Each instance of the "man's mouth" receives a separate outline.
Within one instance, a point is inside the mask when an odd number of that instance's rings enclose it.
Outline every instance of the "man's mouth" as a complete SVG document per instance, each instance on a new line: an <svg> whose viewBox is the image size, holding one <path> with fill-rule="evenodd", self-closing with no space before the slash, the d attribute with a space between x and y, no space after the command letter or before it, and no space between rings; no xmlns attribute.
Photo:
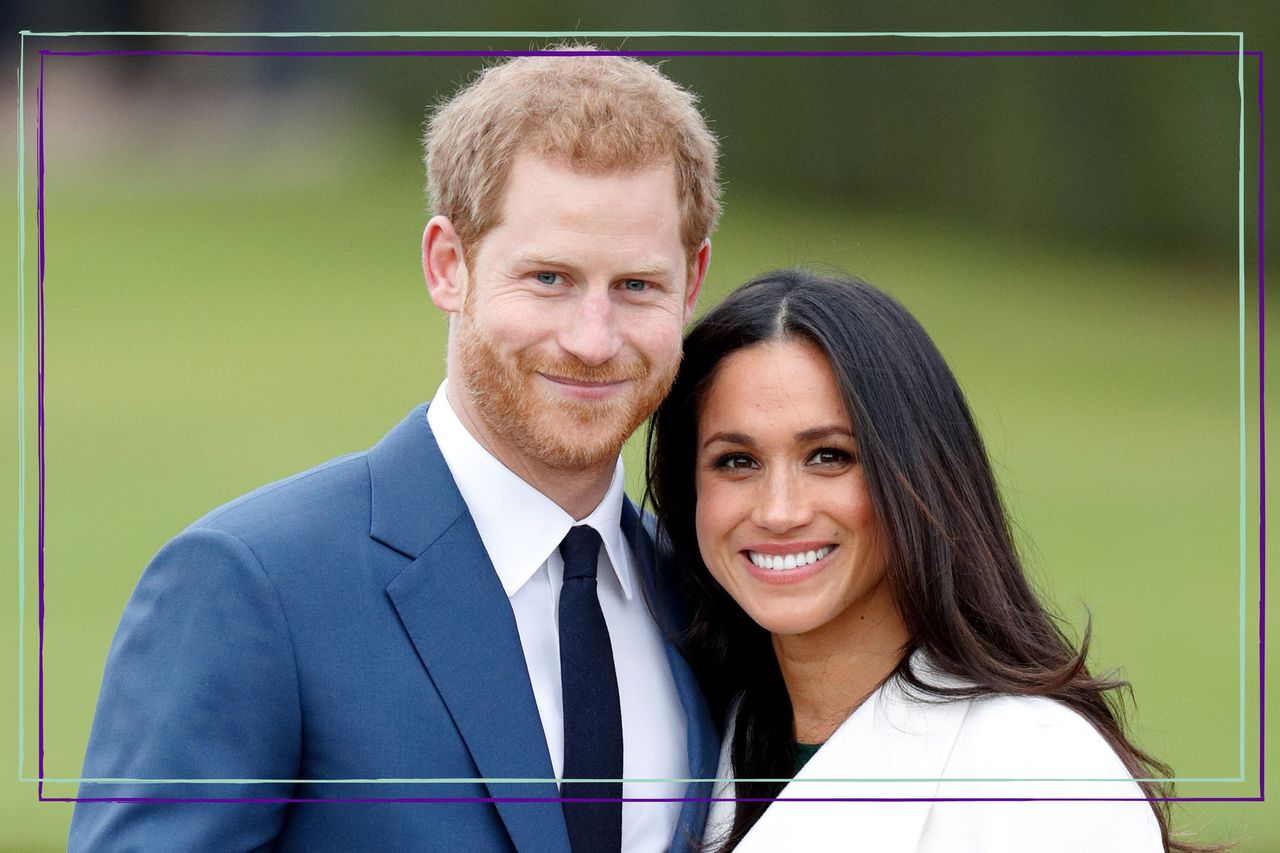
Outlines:
<svg viewBox="0 0 1280 853"><path fill-rule="evenodd" d="M615 379L611 378L592 380L585 380L566 377L545 373L540 373L540 375L549 380L557 383L571 386L590 389L595 388L604 388L610 386L621 384L626 379L620 378Z"/></svg>

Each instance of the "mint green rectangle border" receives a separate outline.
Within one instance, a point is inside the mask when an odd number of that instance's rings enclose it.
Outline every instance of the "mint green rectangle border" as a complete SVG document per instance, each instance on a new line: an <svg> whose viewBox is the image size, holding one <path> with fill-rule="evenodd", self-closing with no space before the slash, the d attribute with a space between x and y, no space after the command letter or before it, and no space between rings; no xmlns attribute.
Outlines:
<svg viewBox="0 0 1280 853"><path fill-rule="evenodd" d="M1238 136L1238 327L1240 488L1239 499L1240 579L1239 588L1239 746L1237 777L1171 777L1138 781L1237 783L1247 781L1245 771L1246 673L1246 613L1247 479L1245 369L1245 249L1244 230L1245 134L1244 31L1018 31L856 32L840 31L766 32L744 31L446 31L281 32L73 31L45 32L21 30L19 59L17 133L18 137L17 194L19 212L18 327L18 633L18 781L57 783L99 782L176 784L380 784L484 782L488 783L560 781L520 779L360 779L338 780L258 779L156 779L28 777L22 774L25 761L25 568L26 427L25 412L26 296L25 292L26 248L24 89L25 47L26 37L161 36L205 38L274 38L337 37L360 38L684 38L859 38L878 37L935 38L1100 37L1231 37L1237 41L1237 82L1240 102ZM1035 781L1124 781L1116 779L1065 780L1047 779L1025 780L874 780L851 779L814 781ZM690 782L699 780L633 779L628 782Z"/></svg>

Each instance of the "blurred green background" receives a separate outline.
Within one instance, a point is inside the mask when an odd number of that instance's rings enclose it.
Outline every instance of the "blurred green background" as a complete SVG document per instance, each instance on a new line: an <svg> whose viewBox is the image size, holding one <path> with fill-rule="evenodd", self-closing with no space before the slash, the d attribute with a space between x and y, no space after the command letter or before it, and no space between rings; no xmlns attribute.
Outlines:
<svg viewBox="0 0 1280 853"><path fill-rule="evenodd" d="M1135 686L1130 728L1140 744L1174 766L1182 797L1256 797L1259 791L1258 644L1257 112L1250 100L1246 129L1244 393L1246 518L1240 520L1241 423L1237 197L1239 98L1235 57L1174 58L671 57L663 70L696 91L722 142L726 196L703 308L758 272L796 264L839 267L881 285L916 313L951 362L981 422L1035 582L1078 633L1092 614L1095 668L1117 667ZM77 778L106 653L121 610L147 559L170 537L207 510L256 486L373 443L411 407L432 395L443 373L445 321L428 302L417 259L425 206L418 149L423 105L448 95L481 61L447 58L49 57L45 74L45 456L44 777ZM22 675L12 654L0 666L0 680L24 686L22 760L17 761L17 700L0 705L1 750L22 777L37 776L36 289L35 61L37 49L527 50L535 38L438 39L27 39L24 429L26 489L0 492L0 514L12 520L25 500L24 600ZM1235 49L1234 39L1152 39L592 39L603 46L645 50ZM1280 850L1280 819L1260 803L1180 805L1176 823L1202 840L1239 840L1242 852ZM3 782L0 849L49 851L64 846L70 804L36 803L33 782ZM10 353L18 354L16 289L0 318ZM626 450L632 494L638 494L639 442ZM18 448L17 417L0 423L0 445ZM74 782L47 782L46 796L75 796ZM5 233L17 235L16 204L0 213ZM18 455L8 454L0 474L18 483ZM3 630L18 634L16 597ZM1250 98L1256 64L1244 67ZM12 523L3 542L19 550Z"/></svg>

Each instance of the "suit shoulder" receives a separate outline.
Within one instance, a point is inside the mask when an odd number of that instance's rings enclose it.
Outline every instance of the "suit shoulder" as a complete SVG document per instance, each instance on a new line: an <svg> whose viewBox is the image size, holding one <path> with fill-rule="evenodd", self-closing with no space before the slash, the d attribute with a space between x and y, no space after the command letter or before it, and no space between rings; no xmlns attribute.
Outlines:
<svg viewBox="0 0 1280 853"><path fill-rule="evenodd" d="M1026 696L1000 693L975 698L969 716L970 723L1010 726L1020 729L1033 729L1048 726L1064 726L1070 728L1081 726L1092 728L1085 718L1062 702L1043 696Z"/></svg>
<svg viewBox="0 0 1280 853"><path fill-rule="evenodd" d="M931 810L918 848L933 850L1069 853L1085 850L1098 853L1156 853L1164 849L1159 823L1144 793L1111 745L1087 719L1061 702L1048 698L1001 694L974 699L950 753L944 774L939 793L956 801L937 803ZM1009 798L1029 800L1011 804Z"/></svg>
<svg viewBox="0 0 1280 853"><path fill-rule="evenodd" d="M956 745L957 756L962 758L967 751L981 756L993 775L1026 778L1087 778L1128 779L1130 774L1113 748L1089 720L1063 703L1046 697L998 694L974 699ZM989 766L994 762L1001 763L1002 767Z"/></svg>
<svg viewBox="0 0 1280 853"><path fill-rule="evenodd" d="M311 527L317 523L332 524L334 515L367 514L370 486L366 450L335 458L310 469L262 486L212 510L188 526L184 533L207 529L220 530L249 542L301 525Z"/></svg>

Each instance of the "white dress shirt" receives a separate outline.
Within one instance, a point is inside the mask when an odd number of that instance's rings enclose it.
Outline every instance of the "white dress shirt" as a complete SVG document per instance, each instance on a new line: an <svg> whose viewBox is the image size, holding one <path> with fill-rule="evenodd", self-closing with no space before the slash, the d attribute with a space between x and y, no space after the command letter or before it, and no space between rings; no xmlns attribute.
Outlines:
<svg viewBox="0 0 1280 853"><path fill-rule="evenodd" d="M570 528L578 523L594 527L603 541L597 575L600 604L610 635L620 695L624 745L624 797L675 798L685 796L686 784L662 780L688 778L686 719L667 661L662 637L646 606L632 553L620 529L624 476L623 462L619 458L607 493L599 505L580 522L501 463L470 434L451 407L443 382L427 411L428 422L512 607L555 777L563 774L563 712L558 643L558 605L564 567L558 547ZM678 803L622 803L622 847L626 852L668 849L682 804Z"/></svg>

